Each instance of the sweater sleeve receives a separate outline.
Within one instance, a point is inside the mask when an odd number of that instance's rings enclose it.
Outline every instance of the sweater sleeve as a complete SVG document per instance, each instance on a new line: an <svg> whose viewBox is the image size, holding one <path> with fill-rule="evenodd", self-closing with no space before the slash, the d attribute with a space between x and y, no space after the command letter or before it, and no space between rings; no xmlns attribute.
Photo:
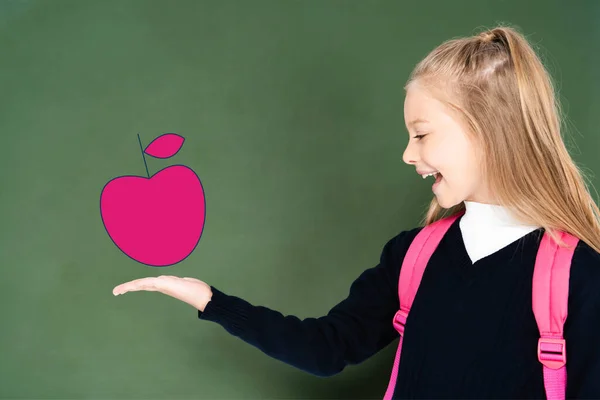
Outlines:
<svg viewBox="0 0 600 400"><path fill-rule="evenodd" d="M358 364L388 345L398 336L392 324L392 319L399 306L397 287L401 261L398 257L400 238L404 235L404 231L387 242L382 251L378 265L364 271L351 285L348 296L332 308L324 317L300 319L292 315L286 315L266 307L251 304L241 298L226 294L211 285L213 295L203 312L198 311L198 318L218 323L228 332L262 351L266 355L317 376L330 376L339 373L349 364Z"/></svg>
<svg viewBox="0 0 600 400"><path fill-rule="evenodd" d="M568 316L565 322L564 335L566 342L567 365L566 363L567 377L566 398L591 399L600 399L600 340L598 336L600 332L600 255L586 244L581 242L574 254L570 277L569 301Z"/></svg>

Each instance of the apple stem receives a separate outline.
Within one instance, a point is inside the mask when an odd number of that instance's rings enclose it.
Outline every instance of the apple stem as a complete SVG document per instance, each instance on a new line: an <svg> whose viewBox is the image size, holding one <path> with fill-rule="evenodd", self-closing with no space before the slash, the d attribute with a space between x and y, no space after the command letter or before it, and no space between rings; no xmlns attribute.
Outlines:
<svg viewBox="0 0 600 400"><path fill-rule="evenodd" d="M140 145L140 149L142 153L143 158L146 170L148 178L150 178L149 175L147 164L145 158L144 151L142 146L140 136L138 132L138 140Z"/></svg>

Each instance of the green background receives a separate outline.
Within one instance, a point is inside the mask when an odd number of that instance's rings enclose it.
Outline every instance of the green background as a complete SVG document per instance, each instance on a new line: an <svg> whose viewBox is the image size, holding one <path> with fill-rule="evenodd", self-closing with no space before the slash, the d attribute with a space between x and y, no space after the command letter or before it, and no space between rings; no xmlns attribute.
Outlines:
<svg viewBox="0 0 600 400"><path fill-rule="evenodd" d="M159 293L139 292L113 298L112 287L129 280L162 274L193 276L248 301L300 317L321 316L347 295L351 283L363 270L377 264L382 247L389 238L418 224L432 195L430 180L424 182L401 158L408 139L403 120L403 86L413 66L440 42L503 22L519 27L541 51L557 82L575 144L572 154L587 172L599 171L600 2L496 1L264 1L0 0L0 205L0 398L189 398L200 399L317 398L383 398L397 342L370 359L331 378L314 377L271 358L229 334L217 324L198 320L194 308ZM100 218L99 197L104 184L118 175L146 175L136 134L145 145L167 131L178 133L187 139L178 155L168 160L147 158L150 175L172 163L188 165L199 175L206 193L207 218L203 235L195 251L180 264L163 269L144 266L125 256L110 240Z"/></svg>

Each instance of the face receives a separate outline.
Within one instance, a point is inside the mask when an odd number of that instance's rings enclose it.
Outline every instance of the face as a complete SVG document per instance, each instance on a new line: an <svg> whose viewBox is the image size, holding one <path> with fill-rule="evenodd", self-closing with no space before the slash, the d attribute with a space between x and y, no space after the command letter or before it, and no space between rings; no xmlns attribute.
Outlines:
<svg viewBox="0 0 600 400"><path fill-rule="evenodd" d="M441 207L448 209L466 200L484 203L492 203L485 187L477 160L476 148L460 123L442 103L432 97L421 87L414 83L408 88L404 106L404 115L409 135L409 141L403 155L403 161L419 170L427 172L439 171L443 177L435 188L434 193ZM426 182L433 183L433 177L428 177ZM423 121L410 124L417 119Z"/></svg>

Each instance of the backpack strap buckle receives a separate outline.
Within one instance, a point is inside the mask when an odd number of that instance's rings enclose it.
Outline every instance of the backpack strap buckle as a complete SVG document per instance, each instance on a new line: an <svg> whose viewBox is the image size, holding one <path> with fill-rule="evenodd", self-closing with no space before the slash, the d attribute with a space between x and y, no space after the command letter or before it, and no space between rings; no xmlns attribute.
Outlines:
<svg viewBox="0 0 600 400"><path fill-rule="evenodd" d="M405 326L408 315L408 313L403 310L398 310L394 316L393 321L393 325L400 335L403 336L404 334Z"/></svg>
<svg viewBox="0 0 600 400"><path fill-rule="evenodd" d="M564 338L542 338L539 339L537 352L539 361L545 366L552 369L558 369L562 367L566 364L566 343Z"/></svg>

